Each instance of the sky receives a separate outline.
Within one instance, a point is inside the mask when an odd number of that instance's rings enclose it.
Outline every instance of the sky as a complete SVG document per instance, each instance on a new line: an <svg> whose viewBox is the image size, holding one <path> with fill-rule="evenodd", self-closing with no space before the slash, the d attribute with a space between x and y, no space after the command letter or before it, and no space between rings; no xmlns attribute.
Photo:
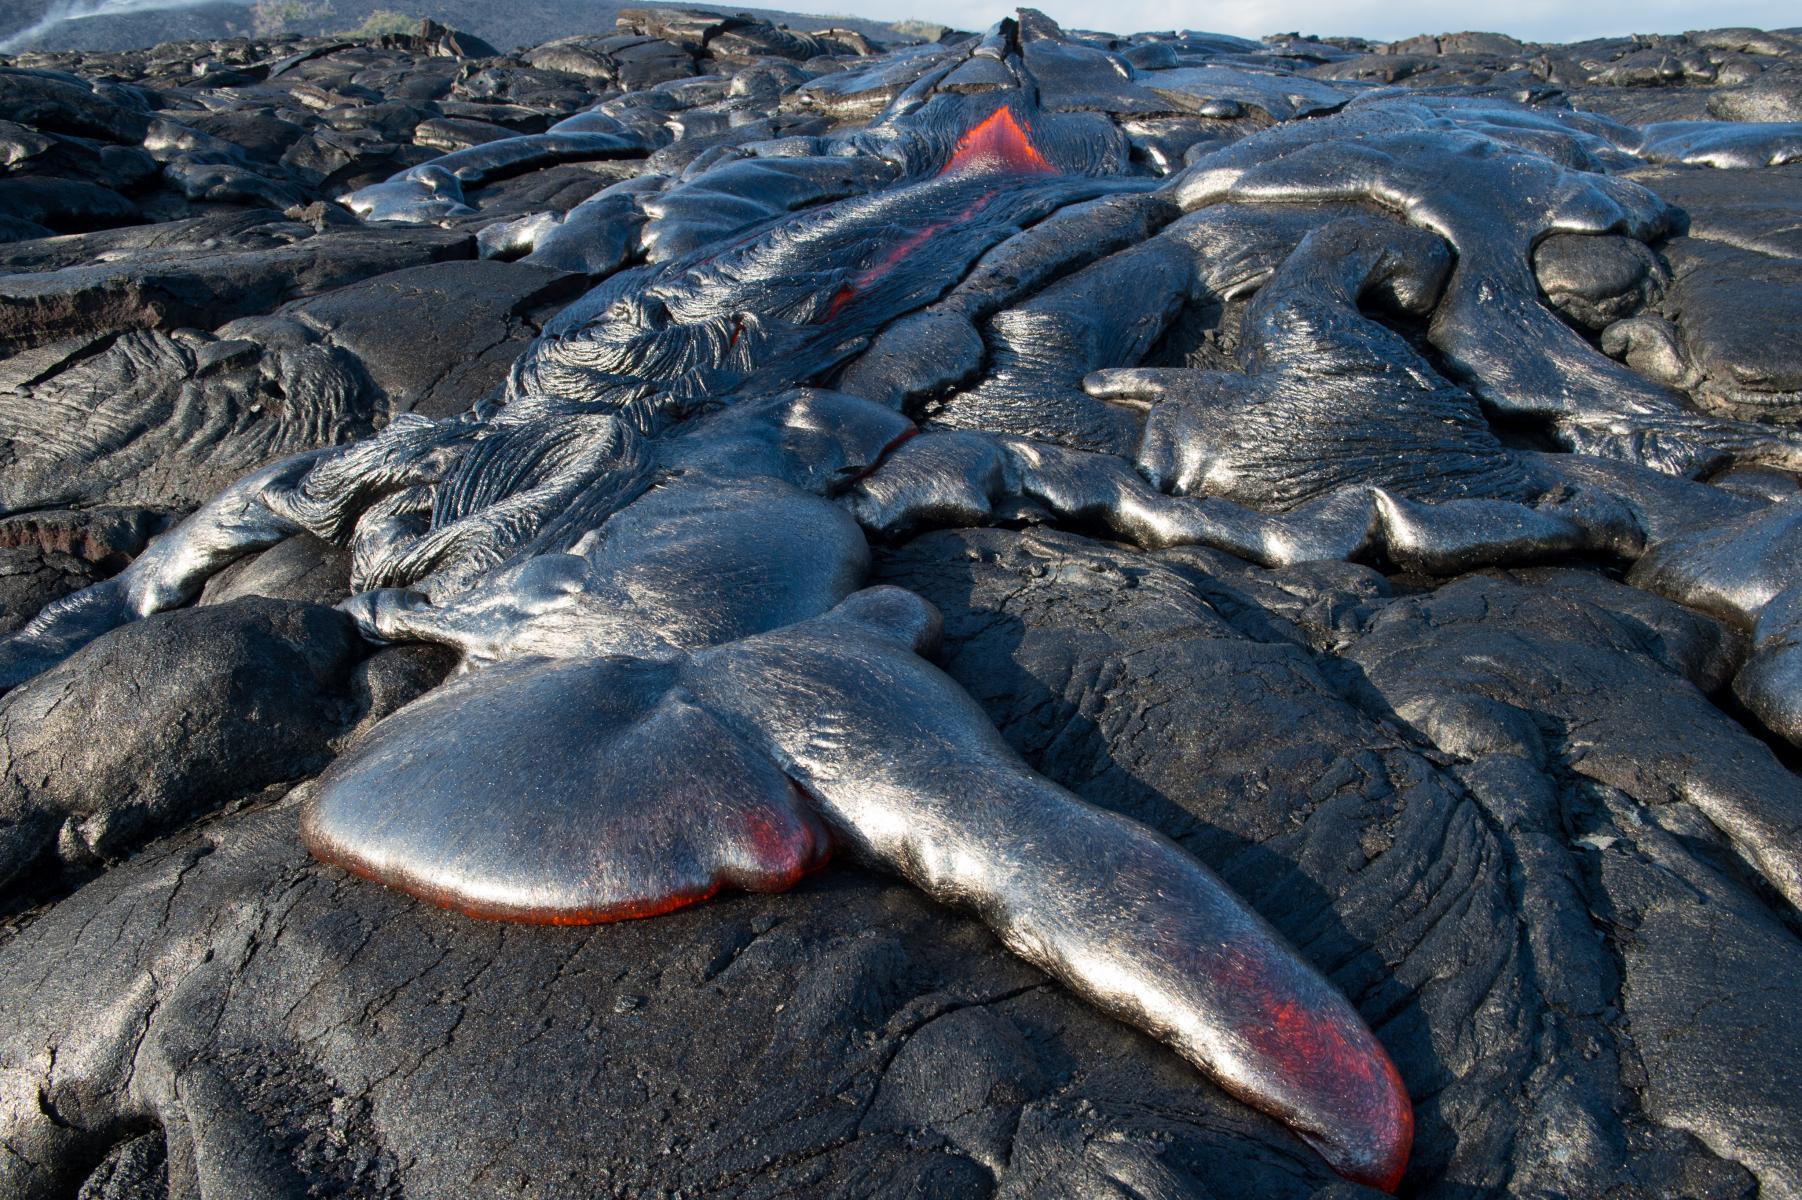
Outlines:
<svg viewBox="0 0 1802 1200"><path fill-rule="evenodd" d="M1553 0L1506 0L1482 4L1474 0L1036 0L1035 5L1067 27L1101 29L1118 33L1183 28L1253 37L1288 31L1326 35L1352 35L1378 40L1469 30L1502 32L1527 40L1561 42L1634 33L1675 33L1692 29L1743 26L1779 28L1802 26L1802 0ZM883 21L911 18L938 22L962 29L982 29L1011 12L1018 0L761 0L765 6L792 11L842 14ZM54 20L114 11L136 11L184 7L204 0L50 0L42 22L0 44L0 53ZM0 14L43 11L43 0L0 0ZM732 12L732 1L668 0Z"/></svg>
<svg viewBox="0 0 1802 1200"><path fill-rule="evenodd" d="M1475 30L1501 32L1532 41L1572 41L1591 37L1734 26L1773 28L1802 26L1802 5L1795 0L1725 0L1700 4L1693 0L1522 0L1511 3L1476 3L1466 0L1198 0L1040 0L1035 6L1070 28L1102 28L1114 32L1186 28L1256 37L1290 30L1323 35L1347 34L1385 41L1415 34ZM979 0L814 0L813 4L772 4L776 7L819 8L880 20L925 19L967 29L984 27L1012 10L1012 4Z"/></svg>

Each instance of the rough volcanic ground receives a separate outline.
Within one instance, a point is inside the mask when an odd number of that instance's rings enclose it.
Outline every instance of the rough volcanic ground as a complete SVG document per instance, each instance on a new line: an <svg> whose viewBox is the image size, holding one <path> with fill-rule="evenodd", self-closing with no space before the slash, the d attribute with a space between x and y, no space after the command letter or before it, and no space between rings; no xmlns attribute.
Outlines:
<svg viewBox="0 0 1802 1200"><path fill-rule="evenodd" d="M881 874L839 862L784 895L732 895L658 919L573 929L474 922L309 860L295 830L306 782L380 718L443 679L452 657L434 646L371 647L335 607L350 591L350 552L301 535L216 575L196 604L118 628L0 701L0 1191L17 1197L586 1196L1275 1197L1360 1195L1280 1125L1223 1094L1162 1045L1098 1013L1005 951L982 925ZM1802 931L1791 877L1802 799L1779 715L1754 716L1732 685L1755 639L1743 593L1794 581L1794 518L1769 536L1741 593L1688 608L1642 585L1658 571L1597 550L1457 575L1377 559L1268 567L1193 546L1142 552L1023 503L983 528L929 530L876 547L874 579L914 589L944 613L943 665L1034 768L1093 802L1156 827L1211 866L1349 996L1394 1057L1416 1106L1417 1137L1404 1195L1802 1197ZM367 437L407 413L443 418L499 397L510 367L557 312L619 265L705 241L726 202L677 191L748 144L822 138L870 119L922 74L917 62L866 71L867 42L660 10L511 57L477 57L442 29L370 44L233 41L13 58L0 76L0 630L122 568L174 520L272 458ZM1320 120L1383 85L1600 114L1621 122L1802 120L1802 36L1721 30L1553 47L1470 33L1396 43L1072 35L1028 66L1125 132L1126 170L1158 178L1278 123ZM1685 214L1649 237L1556 235L1535 247L1539 294L1589 347L1717 412L1785 428L1802 410L1802 156L1754 167L1725 151L1614 165ZM362 222L334 200L453 150L534 132L593 106L644 133L639 150L484 176L435 224ZM1677 507L1707 529L1802 505L1792 471L1739 465ZM621 241L526 255L546 221L607 189ZM1189 363L1233 371L1239 323L1269 264L1192 341ZM959 67L971 95L1017 51L1005 29ZM979 375L1022 346L1001 316L980 331ZM1498 437L1524 456L1549 450L1544 429L1495 416ZM1440 367L1418 319L1383 318ZM849 193L822 182L789 208Z"/></svg>

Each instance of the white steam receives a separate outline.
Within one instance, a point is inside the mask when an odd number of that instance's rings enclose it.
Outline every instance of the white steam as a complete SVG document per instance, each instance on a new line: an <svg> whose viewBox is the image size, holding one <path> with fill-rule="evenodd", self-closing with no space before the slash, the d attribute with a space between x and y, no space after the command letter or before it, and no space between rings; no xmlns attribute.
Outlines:
<svg viewBox="0 0 1802 1200"><path fill-rule="evenodd" d="M125 15L190 8L217 0L54 0L35 23L0 40L0 53L12 53L29 45L40 36L65 23L104 16Z"/></svg>

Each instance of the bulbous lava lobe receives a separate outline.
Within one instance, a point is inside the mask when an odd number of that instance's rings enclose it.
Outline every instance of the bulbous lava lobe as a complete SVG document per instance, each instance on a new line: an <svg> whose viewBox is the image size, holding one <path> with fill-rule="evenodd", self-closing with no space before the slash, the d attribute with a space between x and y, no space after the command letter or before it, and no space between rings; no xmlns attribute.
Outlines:
<svg viewBox="0 0 1802 1200"><path fill-rule="evenodd" d="M534 924L579 925L659 915L708 899L727 887L750 891L784 891L827 861L833 845L827 830L781 772L671 687L676 671L667 663L617 658L504 662L460 677L385 720L358 749L332 765L302 808L301 839L315 858L469 916Z"/></svg>
<svg viewBox="0 0 1802 1200"><path fill-rule="evenodd" d="M820 616L658 661L620 657L515 660L465 675L391 717L323 776L303 809L302 836L313 855L431 902L477 916L559 925L652 916L707 899L725 887L780 892L820 865L835 846L904 877L934 898L976 911L1011 949L1102 1009L1164 1040L1234 1095L1286 1123L1350 1180L1393 1189L1407 1161L1413 1129L1408 1099L1390 1059L1347 1000L1203 865L1155 831L1090 805L1029 770L955 682L918 656L937 638L938 612L911 592L884 586L855 593Z"/></svg>

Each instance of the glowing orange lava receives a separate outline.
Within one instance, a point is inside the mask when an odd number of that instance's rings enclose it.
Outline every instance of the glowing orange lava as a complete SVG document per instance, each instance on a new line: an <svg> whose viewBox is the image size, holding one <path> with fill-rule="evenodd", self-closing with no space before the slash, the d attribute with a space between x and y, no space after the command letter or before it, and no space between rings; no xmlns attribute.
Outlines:
<svg viewBox="0 0 1802 1200"><path fill-rule="evenodd" d="M1002 170L1016 173L1057 174L1058 169L1048 162L1030 140L1029 126L1022 126L1010 108L1003 106L965 133L940 175L946 175L968 170Z"/></svg>

